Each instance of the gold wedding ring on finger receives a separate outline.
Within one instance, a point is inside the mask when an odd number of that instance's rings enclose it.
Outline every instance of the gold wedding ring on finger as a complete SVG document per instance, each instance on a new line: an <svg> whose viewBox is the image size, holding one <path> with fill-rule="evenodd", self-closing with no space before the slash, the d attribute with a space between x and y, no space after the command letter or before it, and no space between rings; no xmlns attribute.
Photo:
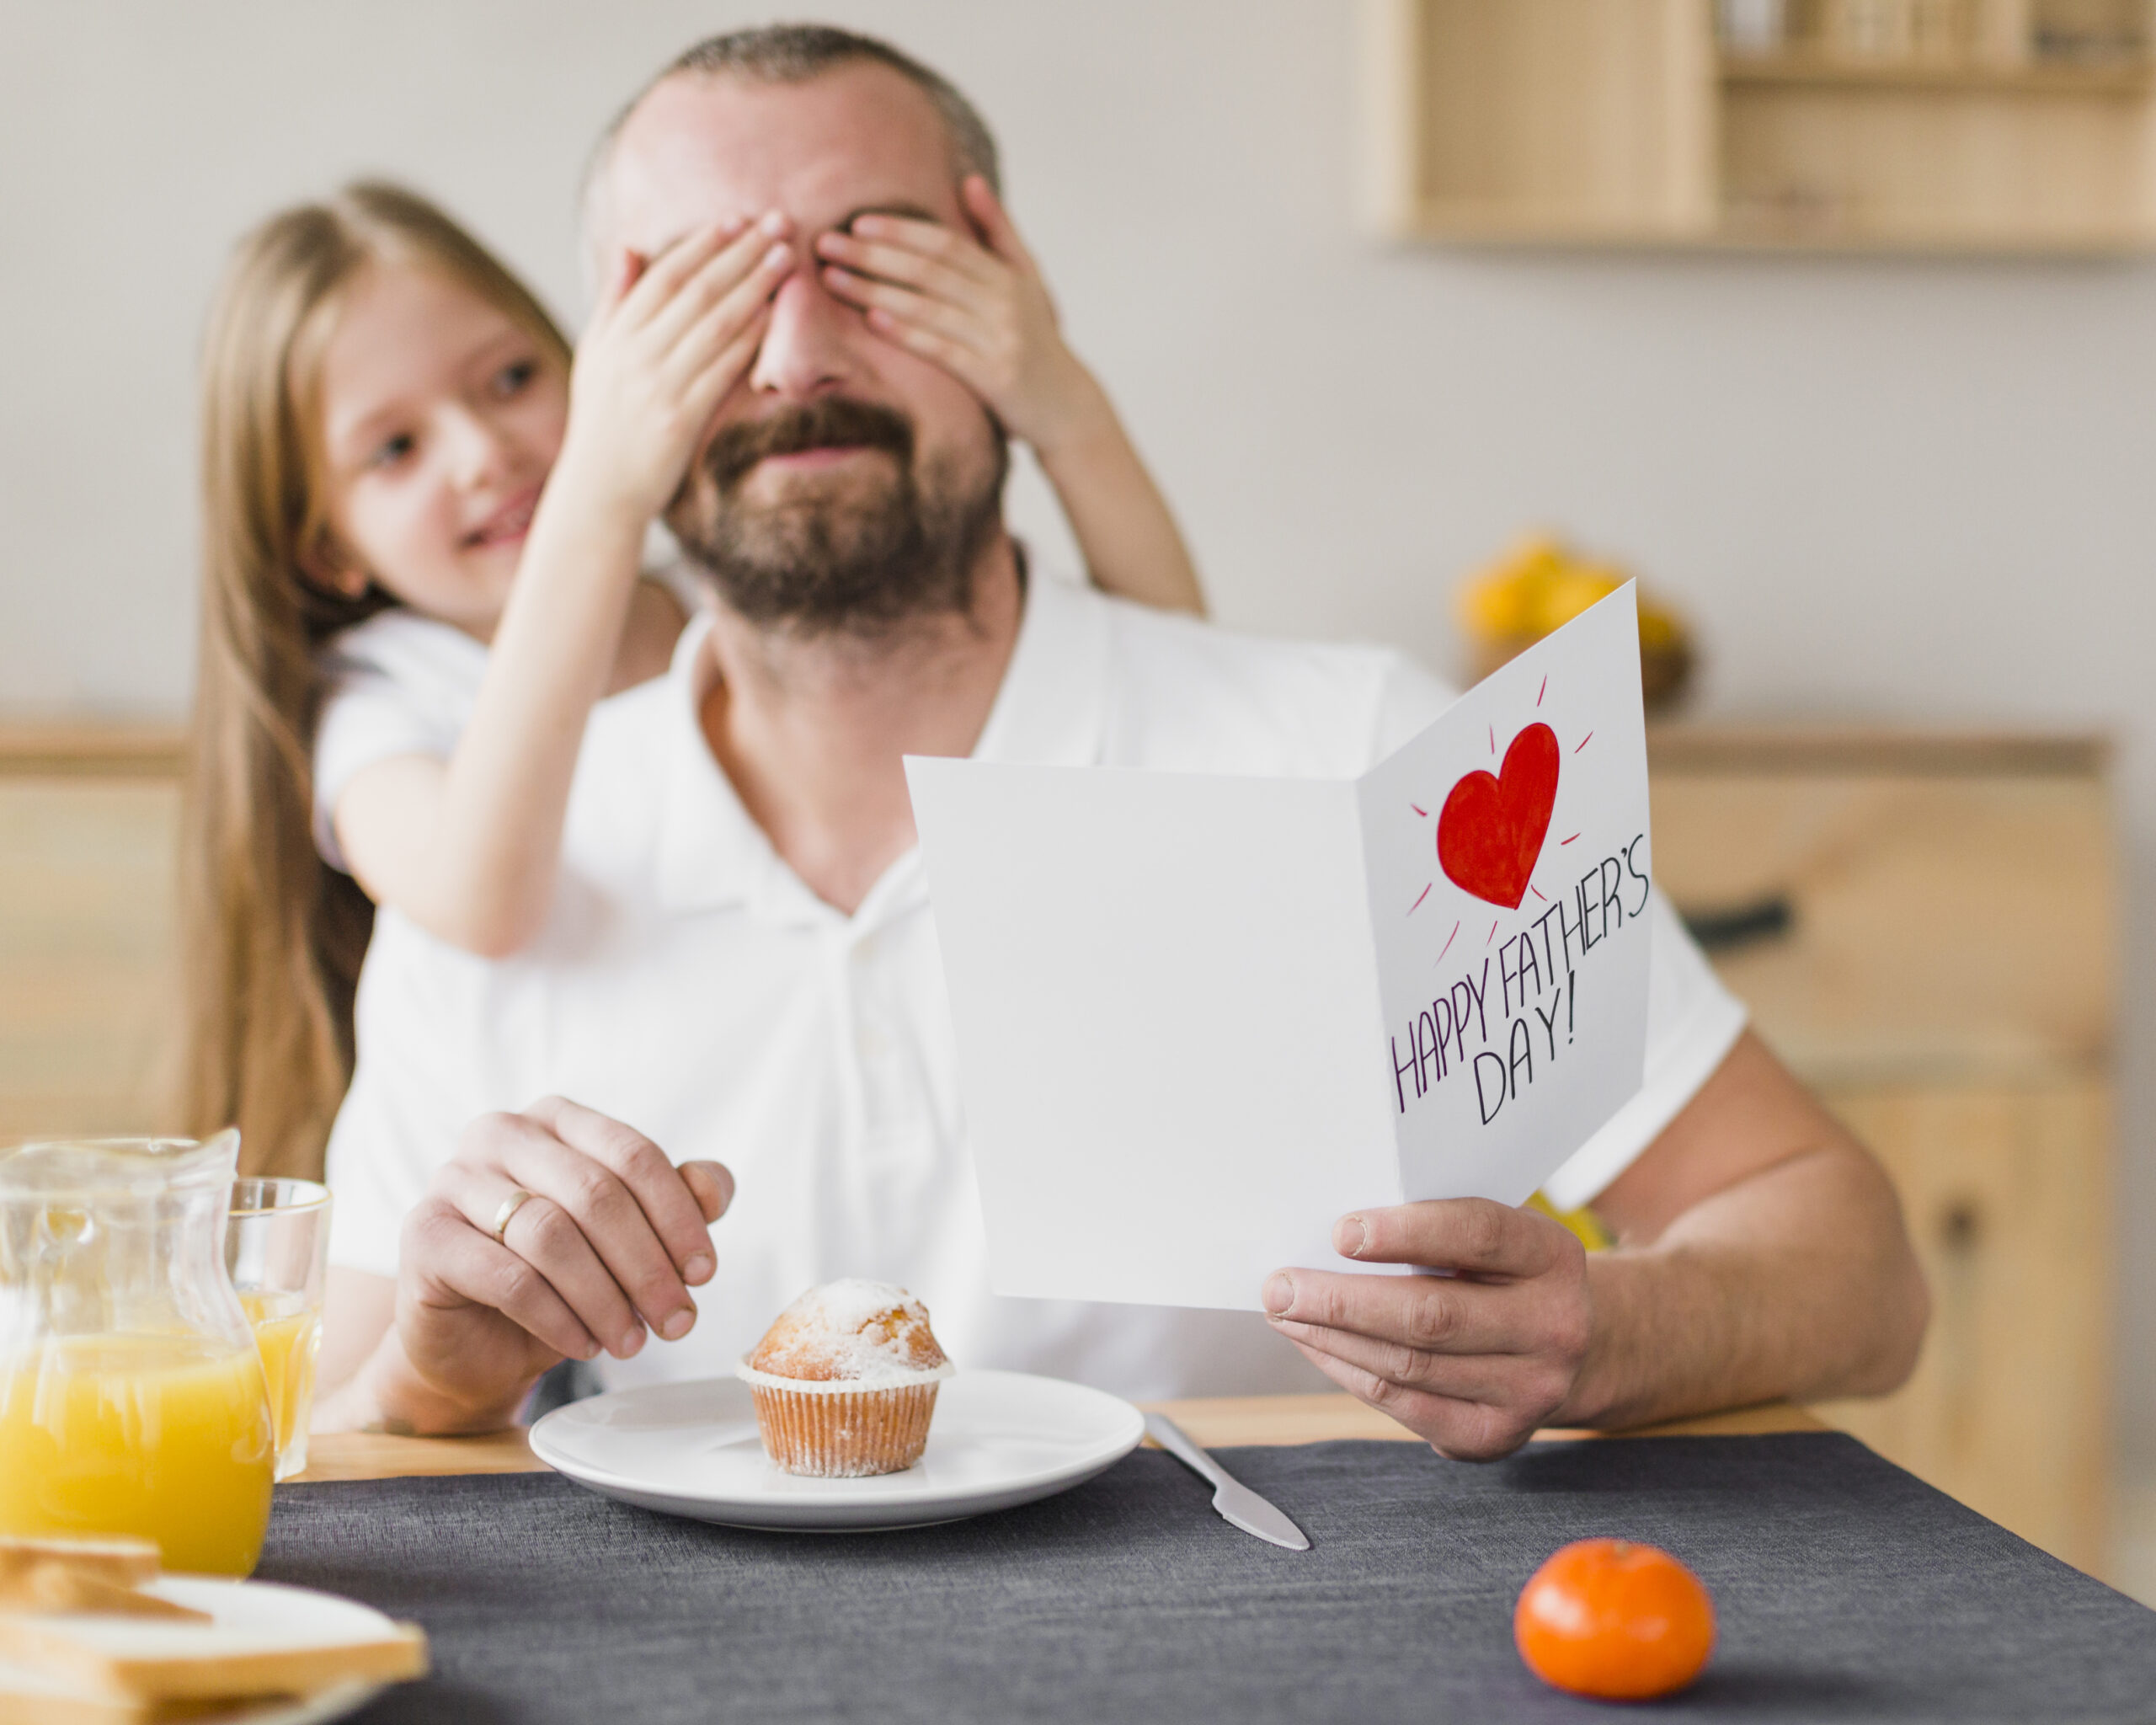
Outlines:
<svg viewBox="0 0 2156 1725"><path fill-rule="evenodd" d="M497 1208L488 1231L492 1236L499 1242L504 1242L507 1227L520 1209L536 1194L520 1187L513 1188Z"/></svg>

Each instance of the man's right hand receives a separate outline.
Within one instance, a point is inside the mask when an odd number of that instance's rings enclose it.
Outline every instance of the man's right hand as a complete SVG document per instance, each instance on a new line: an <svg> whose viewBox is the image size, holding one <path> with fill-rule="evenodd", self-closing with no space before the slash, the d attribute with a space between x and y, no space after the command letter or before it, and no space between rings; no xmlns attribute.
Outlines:
<svg viewBox="0 0 2156 1725"><path fill-rule="evenodd" d="M495 1429L507 1423L539 1375L563 1358L630 1357L643 1346L647 1330L678 1341L697 1317L689 1289L708 1281L717 1268L708 1229L731 1202L734 1184L726 1168L712 1162L672 1165L654 1143L619 1122L555 1097L515 1114L491 1114L473 1123L403 1226L394 1329L365 1373L376 1418L392 1429L439 1432ZM516 1207L499 1241L491 1231L505 1201L520 1189L532 1194Z"/></svg>

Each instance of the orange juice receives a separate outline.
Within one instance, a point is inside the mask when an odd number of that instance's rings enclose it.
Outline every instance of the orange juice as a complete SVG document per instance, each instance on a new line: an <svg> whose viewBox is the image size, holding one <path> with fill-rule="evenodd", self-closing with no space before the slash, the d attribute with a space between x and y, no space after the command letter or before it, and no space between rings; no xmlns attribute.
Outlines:
<svg viewBox="0 0 2156 1725"><path fill-rule="evenodd" d="M280 1476L298 1469L281 1466L295 1455L303 1466L305 1431L311 1413L319 1335L318 1315L300 1294L250 1290L239 1295L253 1327L266 1375Z"/></svg>
<svg viewBox="0 0 2156 1725"><path fill-rule="evenodd" d="M232 1349L194 1335L125 1335L57 1338L0 1381L0 1532L30 1535L123 1534L153 1539L170 1570L246 1575L258 1561L270 1510L275 1443L263 1367L256 1348Z"/></svg>

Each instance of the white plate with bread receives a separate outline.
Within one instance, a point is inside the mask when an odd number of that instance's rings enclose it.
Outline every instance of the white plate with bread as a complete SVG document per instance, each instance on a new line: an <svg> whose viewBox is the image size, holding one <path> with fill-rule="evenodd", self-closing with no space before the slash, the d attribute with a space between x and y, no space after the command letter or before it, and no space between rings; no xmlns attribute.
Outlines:
<svg viewBox="0 0 2156 1725"><path fill-rule="evenodd" d="M963 1369L941 1381L924 1450L910 1467L865 1477L814 1477L785 1471L766 1456L749 1383L734 1378L640 1387L579 1401L547 1414L530 1431L533 1453L579 1485L643 1508L723 1525L766 1530L868 1530L916 1527L959 1519L1043 1498L1092 1478L1139 1445L1144 1417L1129 1402L1088 1386L1024 1373Z"/></svg>
<svg viewBox="0 0 2156 1725"><path fill-rule="evenodd" d="M424 1634L360 1603L308 1589L218 1578L155 1573L155 1548L136 1541L8 1541L0 1552L11 1585L0 1605L0 1717L13 1725L147 1725L182 1717L195 1725L313 1725L354 1712L392 1683L424 1674L429 1659Z"/></svg>

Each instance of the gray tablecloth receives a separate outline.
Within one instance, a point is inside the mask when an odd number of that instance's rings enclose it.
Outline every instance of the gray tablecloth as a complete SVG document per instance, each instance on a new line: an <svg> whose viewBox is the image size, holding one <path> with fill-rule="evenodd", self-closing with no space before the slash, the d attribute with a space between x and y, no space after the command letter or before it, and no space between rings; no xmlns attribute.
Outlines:
<svg viewBox="0 0 2156 1725"><path fill-rule="evenodd" d="M942 1528L867 1535L757 1534L672 1519L611 1503L552 1476L475 1477L280 1487L261 1576L344 1592L426 1626L438 1674L374 1703L365 1722L677 1721L1542 1721L1670 1714L1716 1719L2148 1721L2156 1717L2156 1615L2038 1551L1838 1434L1543 1444L1497 1466L1450 1464L1417 1445L1358 1443L1221 1451L1223 1462L1297 1519L1315 1542L1307 1554L1273 1548L1214 1518L1206 1487L1162 1453L1139 1451L1091 1484L1039 1504ZM1717 1601L1721 1641L1705 1678L1682 1698L1624 1713L1548 1691L1523 1669L1509 1640L1513 1601L1539 1562L1568 1540L1606 1533L1665 1546L1697 1569Z"/></svg>

